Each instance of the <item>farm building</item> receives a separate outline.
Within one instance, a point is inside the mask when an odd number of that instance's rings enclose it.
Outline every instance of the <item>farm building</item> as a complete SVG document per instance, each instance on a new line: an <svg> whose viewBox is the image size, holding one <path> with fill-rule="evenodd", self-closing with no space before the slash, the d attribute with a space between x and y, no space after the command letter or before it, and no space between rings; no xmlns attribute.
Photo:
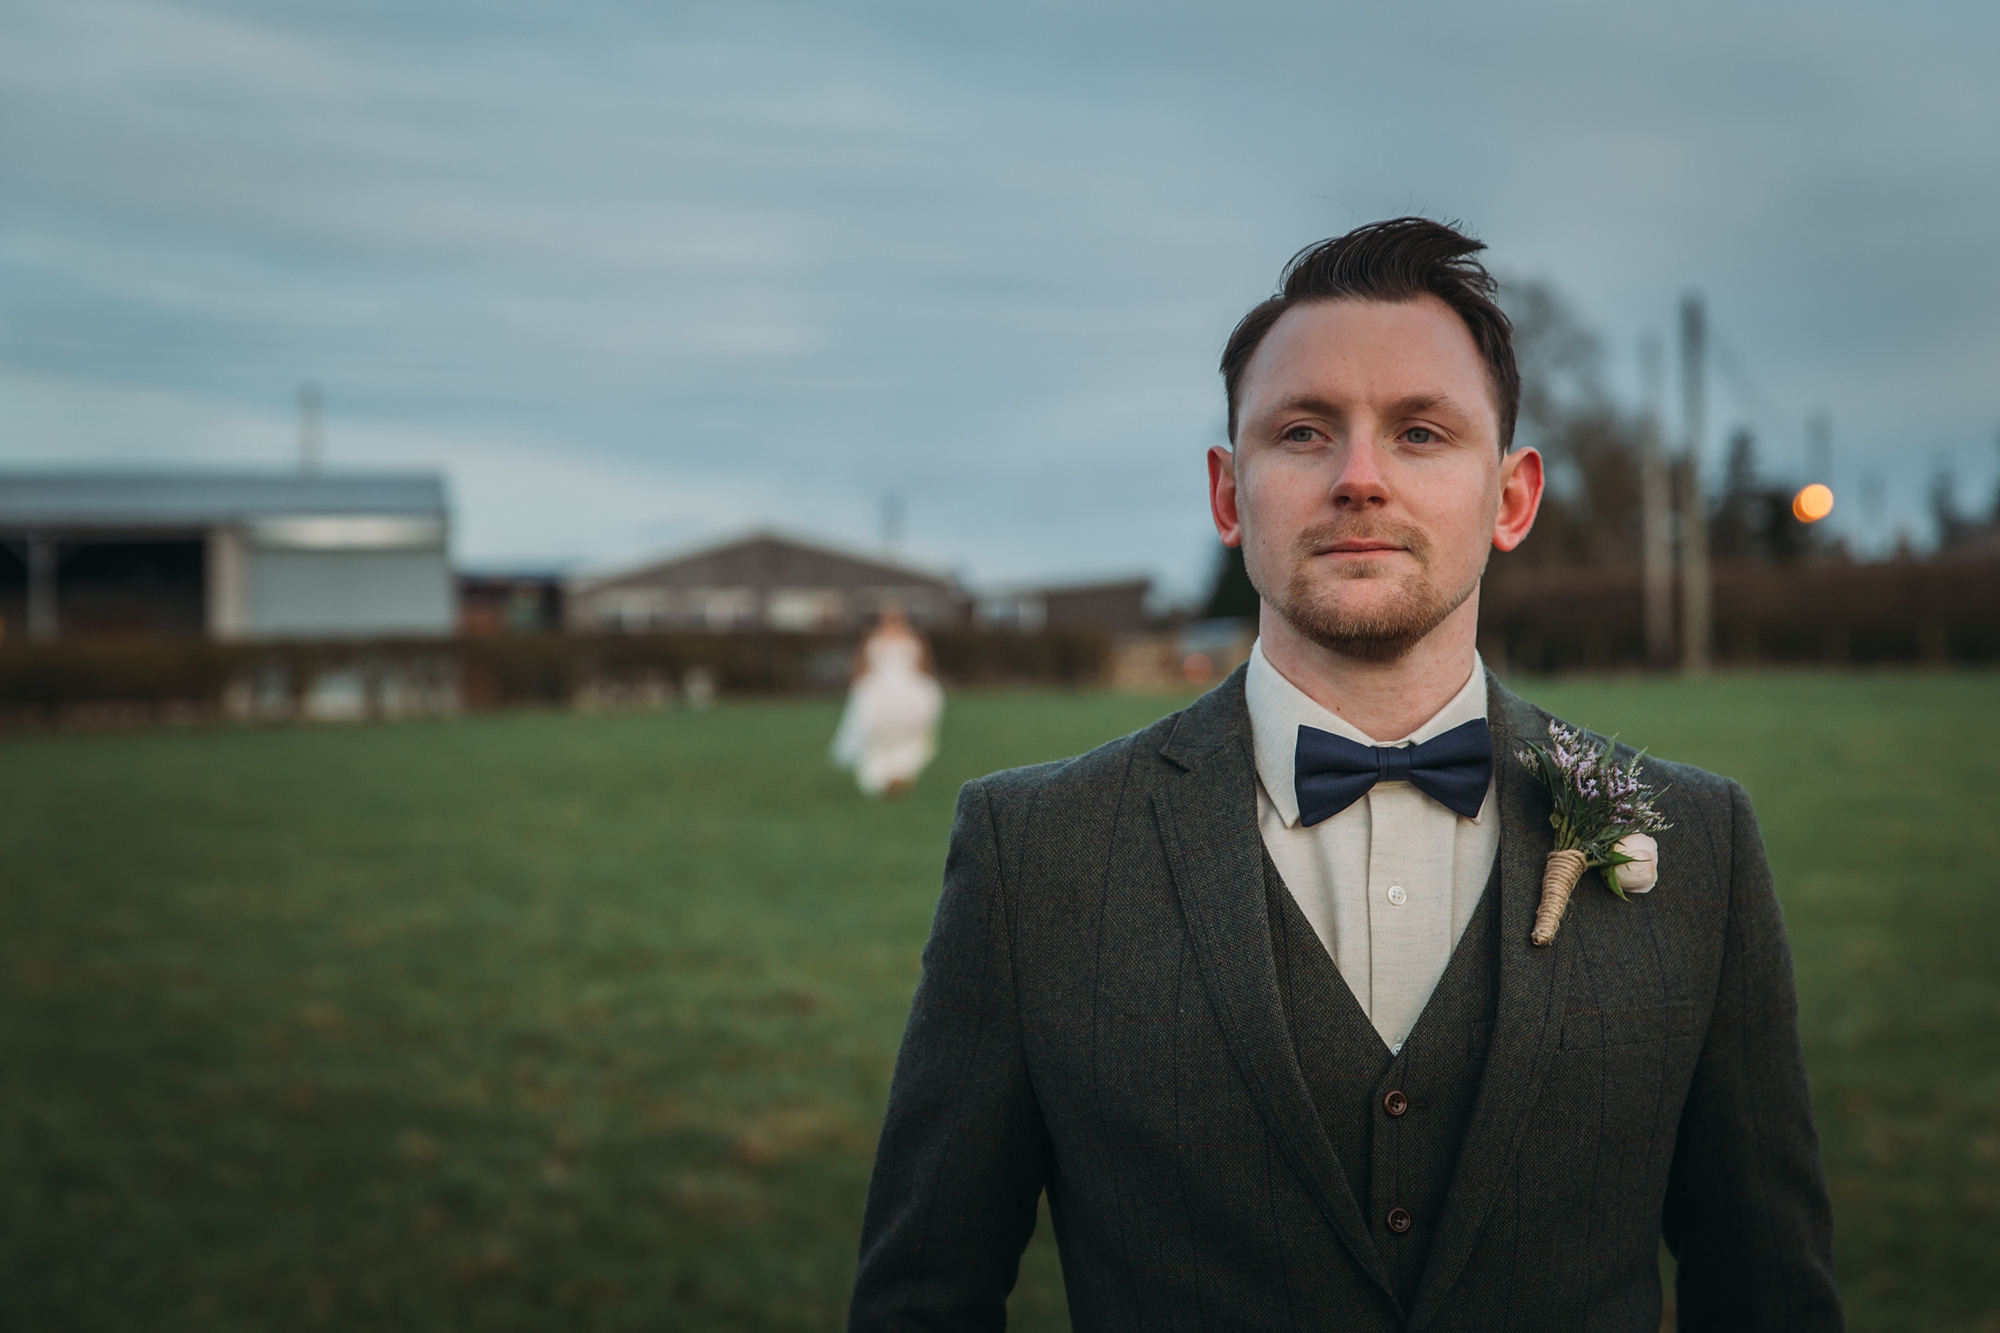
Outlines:
<svg viewBox="0 0 2000 1333"><path fill-rule="evenodd" d="M0 474L0 623L6 634L41 640L110 636L205 637L217 640L445 635L454 627L454 587L447 554L448 520L442 479L434 475L319 475L299 473L76 471Z"/></svg>
<svg viewBox="0 0 2000 1333"><path fill-rule="evenodd" d="M564 626L565 580L560 573L544 570L460 570L457 579L459 633L476 636L510 633L546 633L560 631Z"/></svg>
<svg viewBox="0 0 2000 1333"><path fill-rule="evenodd" d="M1149 623L1145 603L1151 587L1150 580L1142 577L1112 581L1045 587L1003 589L980 594L976 614L982 625L1033 632L1045 629L1094 629L1118 636L1143 632Z"/></svg>
<svg viewBox="0 0 2000 1333"><path fill-rule="evenodd" d="M917 625L931 627L964 622L969 601L950 578L769 533L761 533L573 586L567 599L572 629L634 631L680 629L846 632L868 625L885 605L900 605Z"/></svg>

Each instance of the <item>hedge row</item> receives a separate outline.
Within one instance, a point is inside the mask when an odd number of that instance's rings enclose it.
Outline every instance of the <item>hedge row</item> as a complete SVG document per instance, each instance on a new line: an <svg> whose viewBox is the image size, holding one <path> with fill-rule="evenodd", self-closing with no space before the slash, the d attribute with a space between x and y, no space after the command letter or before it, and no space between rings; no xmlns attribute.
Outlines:
<svg viewBox="0 0 2000 1333"><path fill-rule="evenodd" d="M346 672L368 682L448 683L455 706L472 709L576 702L591 698L670 697L696 680L730 694L838 691L848 683L855 641L813 634L654 634L497 636L443 640L298 641L248 644L155 640L115 640L0 645L0 712L50 718L82 706L280 712L331 673ZM1109 660L1109 640L1092 631L1057 630L1037 635L949 629L931 635L939 674L949 684L1089 684L1103 679Z"/></svg>
<svg viewBox="0 0 2000 1333"><path fill-rule="evenodd" d="M1715 570L1713 650L1716 662L1726 665L1883 665L1909 663L1987 663L2000 661L2000 558L1862 563L1835 561L1782 565L1723 566ZM1636 568L1570 569L1513 574L1498 560L1481 594L1480 647L1490 664L1531 671L1593 669L1644 665L1645 647L1640 575Z"/></svg>
<svg viewBox="0 0 2000 1333"><path fill-rule="evenodd" d="M740 695L840 690L848 680L855 640L825 635L662 633L650 634L498 636L441 640L326 641L235 644L139 639L0 645L0 716L17 720L205 714L283 715L299 710L316 683L343 672L366 694L366 711L385 712L668 699L694 685ZM2000 557L1979 559L1735 566L1716 570L1715 657L1722 664L2000 663ZM1632 569L1515 570L1497 560L1482 593L1479 642L1495 667L1533 671L1616 668L1645 664L1639 573ZM937 669L947 684L1094 684L1108 679L1112 644L1095 631L1055 630L1035 634L957 629L931 634Z"/></svg>

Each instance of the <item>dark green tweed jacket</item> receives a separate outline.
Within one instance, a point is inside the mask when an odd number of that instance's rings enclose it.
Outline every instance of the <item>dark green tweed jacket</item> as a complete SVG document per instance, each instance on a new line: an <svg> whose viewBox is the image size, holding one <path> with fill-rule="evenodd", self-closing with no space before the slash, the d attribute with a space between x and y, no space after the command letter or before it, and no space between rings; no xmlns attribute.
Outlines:
<svg viewBox="0 0 2000 1333"><path fill-rule="evenodd" d="M1074 1325L1078 1330L1658 1330L1662 1311L1656 1252L1662 1234L1677 1255L1681 1329L1840 1329L1827 1202L1797 1032L1790 956L1759 833L1741 787L1700 770L1648 759L1646 779L1665 791L1659 886L1624 903L1589 882L1578 889L1554 946L1537 950L1527 940L1551 833L1544 793L1512 757L1515 738L1545 738L1550 717L1489 680L1500 813L1498 1012L1485 1067L1427 1262L1408 1307L1399 1299L1310 1097L1280 1000L1267 902L1241 671L1183 712L1077 759L994 775L962 790L937 915L893 1083L870 1192L850 1329L999 1329L1042 1191L1049 1195Z"/></svg>

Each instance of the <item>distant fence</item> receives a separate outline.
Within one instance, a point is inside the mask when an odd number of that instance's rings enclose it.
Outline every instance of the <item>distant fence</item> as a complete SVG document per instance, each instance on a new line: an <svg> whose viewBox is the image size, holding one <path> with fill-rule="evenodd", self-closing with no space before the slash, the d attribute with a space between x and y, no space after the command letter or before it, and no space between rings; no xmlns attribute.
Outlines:
<svg viewBox="0 0 2000 1333"><path fill-rule="evenodd" d="M123 723L221 717L243 719L405 717L540 704L586 708L660 706L684 699L701 704L713 695L836 692L848 683L855 642L816 634L644 634L495 636L446 640L309 641L229 644L183 641L112 640L0 645L0 724ZM1055 630L1034 634L945 629L930 634L939 675L952 685L1092 684L1109 672L1110 641L1093 631Z"/></svg>
<svg viewBox="0 0 2000 1333"><path fill-rule="evenodd" d="M1721 665L1861 665L1979 663L2000 662L2000 558L1950 560L1722 566L1715 573L1714 658ZM1638 569L1569 569L1513 573L1497 562L1481 594L1480 647L1489 664L1514 670L1551 671L1639 666L1646 662L1640 578Z"/></svg>

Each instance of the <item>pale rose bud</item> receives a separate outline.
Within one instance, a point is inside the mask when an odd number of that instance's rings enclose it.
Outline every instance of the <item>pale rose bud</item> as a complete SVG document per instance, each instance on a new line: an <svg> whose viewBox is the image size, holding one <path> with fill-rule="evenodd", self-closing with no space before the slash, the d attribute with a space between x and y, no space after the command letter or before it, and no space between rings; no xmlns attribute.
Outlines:
<svg viewBox="0 0 2000 1333"><path fill-rule="evenodd" d="M1658 870L1658 849L1655 839L1643 832L1624 835L1615 845L1615 851L1632 859L1616 866L1616 873L1620 887L1627 893L1638 894L1650 891L1656 885Z"/></svg>

